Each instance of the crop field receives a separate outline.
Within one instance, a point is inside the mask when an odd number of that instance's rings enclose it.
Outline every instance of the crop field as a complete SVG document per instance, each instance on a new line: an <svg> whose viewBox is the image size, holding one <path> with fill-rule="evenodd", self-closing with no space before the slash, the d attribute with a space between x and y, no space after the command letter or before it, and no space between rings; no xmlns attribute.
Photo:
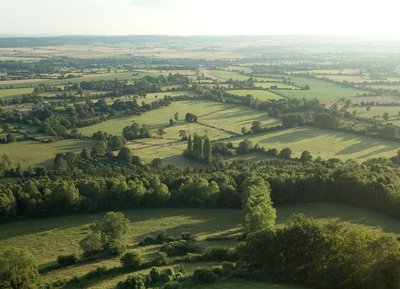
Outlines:
<svg viewBox="0 0 400 289"><path fill-rule="evenodd" d="M351 88L343 87L337 84L322 80L312 78L296 76L290 76L291 80L298 86L302 86L309 85L310 89L308 90L277 90L276 92L284 95L288 97L303 98L310 99L314 98L318 98L322 102L333 102L341 99L342 98L348 98L352 97L366 93L366 91Z"/></svg>
<svg viewBox="0 0 400 289"><path fill-rule="evenodd" d="M242 214L240 210L216 209L195 209L152 209L123 211L131 222L129 233L126 239L131 246L149 235L154 235L161 231L166 230L169 235L177 236L184 232L190 232L199 242L200 246L219 246L230 247L236 245L235 241L207 241L206 238L210 236L234 236L241 232ZM21 221L0 225L1 232L0 239L0 251L4 248L11 246L16 246L29 249L41 267L52 264L59 255L75 253L80 253L78 242L89 234L89 225L96 219L101 218L103 214L85 214L80 215ZM396 234L400 233L400 221L396 219L362 209L341 205L322 203L314 203L277 207L278 223L285 222L292 214L301 213L315 217L324 222L334 221L345 222L361 228L365 226L379 231ZM60 269L42 275L42 283L82 275L100 266L109 268L119 266L119 259L108 259ZM288 289L302 288L266 283L243 282L243 286L258 286L246 288L277 288ZM126 278L125 274L102 282L87 288L113 288L117 282ZM151 246L147 248L141 248L142 253L146 258L151 256L158 248ZM204 263L195 263L191 264L184 264L188 272L199 266L208 266ZM197 287L201 288L231 288L229 287L214 287L224 285L216 283L210 287Z"/></svg>
<svg viewBox="0 0 400 289"><path fill-rule="evenodd" d="M359 161L364 161L371 158L384 157L390 157L395 156L399 146L397 142L381 140L369 137L361 136L349 133L333 131L310 127L300 127L298 128L288 129L271 133L250 136L246 137L236 138L231 141L236 145L245 138L250 140L254 144L259 144L260 147L269 148L275 148L279 150L286 148L290 148L295 156L299 157L303 151L307 150L315 157L319 156L324 159L334 158L338 158L343 160L352 159Z"/></svg>
<svg viewBox="0 0 400 289"><path fill-rule="evenodd" d="M38 166L50 167L55 157L56 153L75 152L81 151L84 148L91 148L94 143L92 140L63 140L50 143L42 143L34 141L25 141L7 144L0 144L0 155L7 154L13 162L13 165L20 163L23 168Z"/></svg>
<svg viewBox="0 0 400 289"><path fill-rule="evenodd" d="M252 95L255 99L264 100L270 100L279 99L282 97L270 91L264 90L228 90L227 92L237 95L242 96Z"/></svg>

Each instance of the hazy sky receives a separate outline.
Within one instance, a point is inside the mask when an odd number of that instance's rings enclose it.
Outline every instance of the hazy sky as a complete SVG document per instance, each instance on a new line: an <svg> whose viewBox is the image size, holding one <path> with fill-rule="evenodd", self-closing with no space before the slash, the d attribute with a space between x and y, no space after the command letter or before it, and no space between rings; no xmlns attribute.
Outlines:
<svg viewBox="0 0 400 289"><path fill-rule="evenodd" d="M400 35L400 5L398 0L272 0L0 0L0 34L82 34L115 35L150 34L185 35L236 35L243 34L258 35L281 34L395 34Z"/></svg>

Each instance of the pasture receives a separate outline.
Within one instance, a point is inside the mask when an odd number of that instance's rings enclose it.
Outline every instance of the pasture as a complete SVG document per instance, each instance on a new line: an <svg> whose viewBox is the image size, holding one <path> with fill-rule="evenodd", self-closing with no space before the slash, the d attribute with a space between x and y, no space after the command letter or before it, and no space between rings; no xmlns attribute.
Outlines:
<svg viewBox="0 0 400 289"><path fill-rule="evenodd" d="M388 112L389 116L389 121L394 120L398 120L400 116L400 106L370 106L368 110L366 106L361 107L357 106L354 106L350 109L356 111L357 115L359 116L371 118L377 118L383 120L383 114Z"/></svg>
<svg viewBox="0 0 400 289"><path fill-rule="evenodd" d="M343 98L349 98L367 93L367 91L360 90L341 86L337 84L323 80L313 78L309 77L303 77L291 75L290 78L294 82L296 86L302 86L309 85L310 89L308 90L274 90L278 93L288 97L300 98L304 98L309 99L317 98L323 103L329 103L337 101Z"/></svg>
<svg viewBox="0 0 400 289"><path fill-rule="evenodd" d="M287 129L270 133L260 134L237 138L230 141L237 145L242 139L249 139L251 142L267 149L274 148L280 150L284 148L291 148L295 157L299 157L303 151L307 150L315 157L320 157L324 159L337 158L344 160L351 159L358 161L364 161L368 159L382 157L391 157L397 154L399 144L396 142L382 140L348 133L322 129L311 127L299 127L297 128Z"/></svg>
<svg viewBox="0 0 400 289"><path fill-rule="evenodd" d="M182 125L181 121L169 128L169 120L174 118L175 113L179 112L179 120L183 120L186 113L190 112L198 116L198 123L204 126L196 126L200 131L191 130L191 132L203 135L207 128L207 135L213 139L219 139L228 137L232 135L240 133L243 126L250 128L252 122L256 120L264 121L266 125L273 125L279 121L269 117L267 113L257 111L247 107L237 106L229 104L208 101L192 100L190 101L179 101L171 103L169 106L146 112L139 116L130 116L113 119L90 126L79 129L79 132L88 136L99 130L114 134L121 134L124 127L130 125L134 122L149 125L153 131L161 127L165 128L166 132L170 131L174 134L172 137L178 139L177 135L179 130L176 126Z"/></svg>
<svg viewBox="0 0 400 289"><path fill-rule="evenodd" d="M10 98L15 96L27 94L31 94L33 92L33 88L12 88L10 89L0 89L0 98Z"/></svg>
<svg viewBox="0 0 400 289"><path fill-rule="evenodd" d="M274 93L270 91L266 90L229 90L226 92L231 93L236 95L243 96L252 95L255 99L262 100L276 100L282 98L281 96Z"/></svg>
<svg viewBox="0 0 400 289"><path fill-rule="evenodd" d="M248 80L250 77L242 74L238 72L234 72L225 70L215 70L211 71L211 76L213 76L213 78L221 80L239 80L241 81Z"/></svg>
<svg viewBox="0 0 400 289"><path fill-rule="evenodd" d="M271 81L267 82L256 82L255 84L257 88L260 87L266 89L271 89L271 87L274 87L278 89L299 89L298 87L281 82L276 82Z"/></svg>
<svg viewBox="0 0 400 289"><path fill-rule="evenodd" d="M71 140L62 140L49 143L42 143L35 141L25 141L7 144L0 144L0 155L7 154L15 167L19 162L23 168L39 166L51 167L55 156L57 153L74 152L78 152L85 148L91 148L95 143L91 140L78 140L75 139Z"/></svg>
<svg viewBox="0 0 400 289"><path fill-rule="evenodd" d="M116 79L121 80L132 80L141 78L147 76L156 76L160 74L145 72L125 72L116 71L112 72L90 73L80 74L80 77L65 79L54 79L44 78L16 80L6 80L0 81L0 87L4 88L10 85L12 85L14 89L21 88L21 92L23 87L27 91L29 87L30 92L22 92L16 93L13 95L18 95L26 93L30 93L33 91L33 87L37 86L40 84L45 84L51 86L63 85L75 83L79 83L82 81L112 80ZM0 97L1 95L4 90L0 90Z"/></svg>

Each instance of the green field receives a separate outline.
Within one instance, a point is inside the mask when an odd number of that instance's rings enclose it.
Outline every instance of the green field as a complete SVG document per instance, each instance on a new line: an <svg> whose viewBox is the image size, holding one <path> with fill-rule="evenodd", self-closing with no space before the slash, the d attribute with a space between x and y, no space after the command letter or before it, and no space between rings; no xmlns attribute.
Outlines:
<svg viewBox="0 0 400 289"><path fill-rule="evenodd" d="M98 124L78 129L83 134L89 136L100 130L115 134L121 134L124 127L130 125L134 122L150 125L153 130L163 127L167 130L174 131L175 127L167 128L169 124L169 119L174 119L174 114L178 111L180 120L184 119L186 112L193 113L198 116L198 123L203 124L203 120L208 120L204 122L207 127L196 126L200 129L199 134L203 134L204 130L207 129L210 136L215 135L214 139L224 138L232 134L239 133L241 128L235 125L235 130L230 130L226 128L232 126L223 116L228 116L228 120L237 118L246 119L245 122L250 124L255 118L265 116L266 120L270 120L265 112L262 114L254 110L243 107L238 107L228 104L206 101L191 100L193 101L182 101L174 102L169 106L143 113L142 115L125 117L109 120ZM227 122L227 126L218 127L220 122ZM173 138L178 137L175 131ZM211 120L218 120L215 123Z"/></svg>
<svg viewBox="0 0 400 289"><path fill-rule="evenodd" d="M313 78L303 77L290 75L290 79L294 82L296 86L302 86L309 85L310 89L308 90L276 90L277 93L287 96L287 97L304 98L308 99L317 98L322 102L333 102L341 99L342 98L348 98L353 97L367 92L365 91L351 88L343 87L337 84L330 82Z"/></svg>
<svg viewBox="0 0 400 289"><path fill-rule="evenodd" d="M241 81L250 79L249 78L249 76L243 75L238 72L234 72L223 70L214 70L210 72L212 73L212 74L215 78L223 80L230 80L230 79L235 80L239 80Z"/></svg>
<svg viewBox="0 0 400 289"><path fill-rule="evenodd" d="M212 126L232 132L236 133L241 134L241 128L245 126L248 130L252 126L252 122L256 121L260 121L263 127L267 127L278 126L282 124L280 119L270 117L268 113L252 109L252 108L241 106L227 105L224 109L219 110L200 117L198 121L199 123L207 125Z"/></svg>
<svg viewBox="0 0 400 289"><path fill-rule="evenodd" d="M23 168L27 168L30 166L42 166L51 167L56 153L75 152L81 151L84 148L91 148L94 143L92 140L77 140L63 140L50 143L42 143L34 141L25 141L8 144L0 144L0 155L7 154L13 162L13 165L20 163Z"/></svg>
<svg viewBox="0 0 400 289"><path fill-rule="evenodd" d="M286 148L290 148L293 152L295 157L299 157L303 151L307 150L315 157L319 156L324 159L334 158L338 158L343 160L352 159L359 161L364 161L371 158L384 157L391 157L397 154L399 146L398 142L387 141L343 132L339 132L311 127L300 127L298 128L288 129L271 133L249 136L245 138L250 140L254 144L258 144L262 147L267 148L275 148L279 150ZM243 137L233 139L232 142L236 144L245 139Z"/></svg>
<svg viewBox="0 0 400 289"><path fill-rule="evenodd" d="M8 98L16 96L25 94L29 94L33 92L33 88L13 88L11 89L0 89L0 98Z"/></svg>
<svg viewBox="0 0 400 289"><path fill-rule="evenodd" d="M262 100L274 100L282 98L282 97L272 92L265 90L228 90L227 92L237 95L242 96L252 95L255 99Z"/></svg>
<svg viewBox="0 0 400 289"><path fill-rule="evenodd" d="M136 73L134 72L112 72L108 73L102 73L94 74L92 73L84 74L80 77L67 79L38 79L16 80L8 80L0 81L0 87L11 85L15 88L23 88L33 87L43 83L50 86L62 85L72 83L80 83L81 81L104 80L113 80L116 78L119 80L132 80L141 78L147 76L157 76L158 74L143 72ZM30 88L30 93L34 89ZM2 91L0 90L0 96ZM18 94L23 94L22 92Z"/></svg>
<svg viewBox="0 0 400 289"><path fill-rule="evenodd" d="M128 142L127 146L132 150L134 154L140 156L141 160L148 163L157 158L161 158L164 165L170 164L174 164L181 167L185 167L192 164L189 160L183 157L182 154L187 145L186 146L186 142L182 142L178 140L164 139L151 138L147 139L136 140Z"/></svg>
<svg viewBox="0 0 400 289"><path fill-rule="evenodd" d="M280 82L258 82L254 84L258 87L269 89L272 87L270 86L275 86L279 89L299 89L298 87L284 83Z"/></svg>
<svg viewBox="0 0 400 289"><path fill-rule="evenodd" d="M356 111L357 115L359 116L371 118L377 117L378 119L383 120L382 116L386 111L389 115L389 121L394 120L398 120L400 116L400 106L370 106L368 111L367 107L363 106L363 107L354 106L348 111Z"/></svg>

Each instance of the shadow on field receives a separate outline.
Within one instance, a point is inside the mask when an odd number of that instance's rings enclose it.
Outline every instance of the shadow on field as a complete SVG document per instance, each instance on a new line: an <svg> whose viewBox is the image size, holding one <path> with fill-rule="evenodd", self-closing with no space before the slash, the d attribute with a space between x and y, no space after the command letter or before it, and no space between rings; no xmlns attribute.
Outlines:
<svg viewBox="0 0 400 289"><path fill-rule="evenodd" d="M292 214L302 214L319 219L333 221L344 222L356 225L361 225L388 233L400 234L400 221L397 219L377 213L368 210L345 205L329 203L306 203L304 204L300 204L277 207L278 214L278 223L282 223L289 219Z"/></svg>

